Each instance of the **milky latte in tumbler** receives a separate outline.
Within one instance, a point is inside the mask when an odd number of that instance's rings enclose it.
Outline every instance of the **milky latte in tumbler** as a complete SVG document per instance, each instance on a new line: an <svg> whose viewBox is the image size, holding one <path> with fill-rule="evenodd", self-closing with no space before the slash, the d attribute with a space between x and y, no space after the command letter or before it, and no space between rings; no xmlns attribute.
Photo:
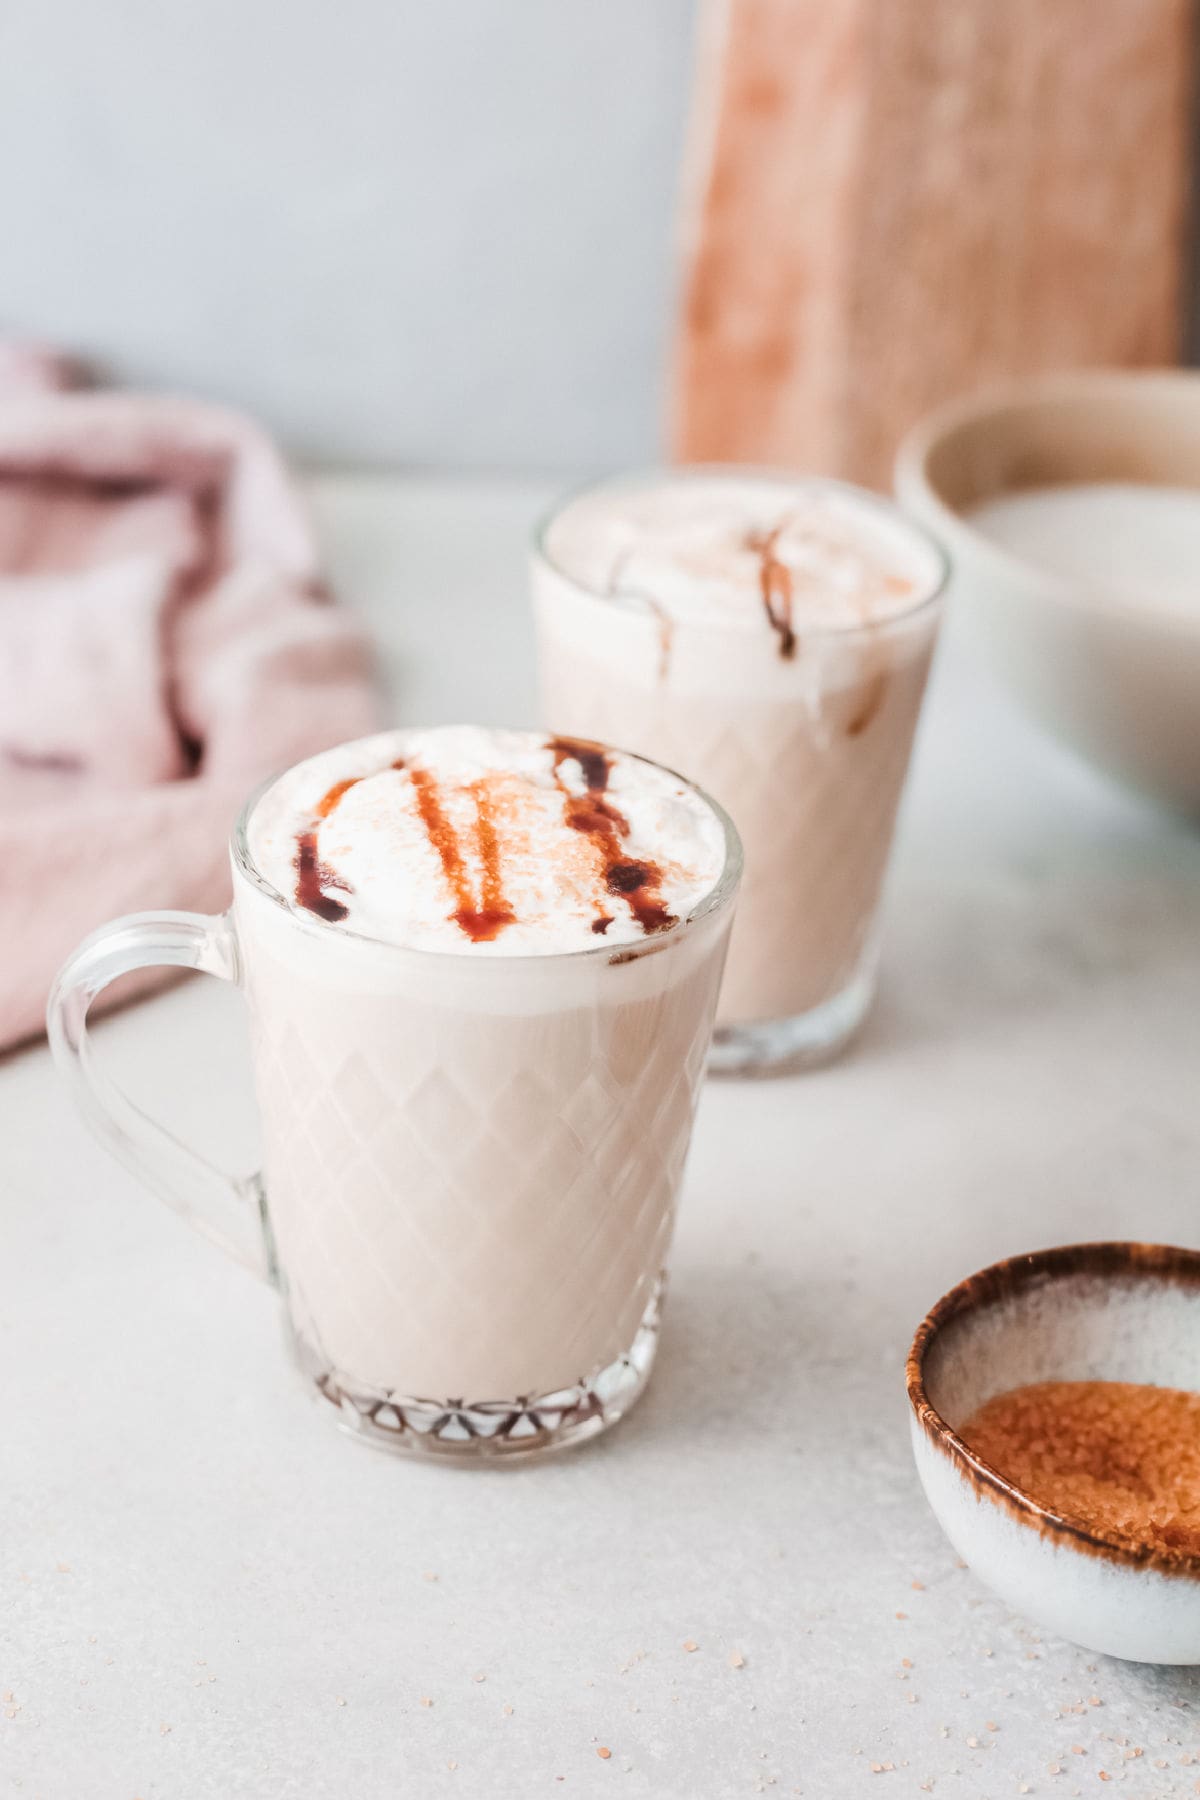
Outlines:
<svg viewBox="0 0 1200 1800"><path fill-rule="evenodd" d="M757 1070L823 1059L842 1045L862 1021L873 993L878 903L938 622L945 565L938 549L890 504L841 484L746 471L696 469L619 479L584 492L559 507L540 532L533 561L544 718L551 729L595 735L683 769L730 811L745 846L746 875L719 1008L715 1068Z"/></svg>
<svg viewBox="0 0 1200 1800"><path fill-rule="evenodd" d="M687 781L643 759L567 738L465 727L391 732L313 757L277 779L250 808L235 869L235 914L252 1016L269 1216L302 1365L355 1426L378 1438L418 1430L445 1449L544 1447L604 1427L640 1392L653 1350L660 1283L711 1025L740 863L737 838L724 815Z"/></svg>

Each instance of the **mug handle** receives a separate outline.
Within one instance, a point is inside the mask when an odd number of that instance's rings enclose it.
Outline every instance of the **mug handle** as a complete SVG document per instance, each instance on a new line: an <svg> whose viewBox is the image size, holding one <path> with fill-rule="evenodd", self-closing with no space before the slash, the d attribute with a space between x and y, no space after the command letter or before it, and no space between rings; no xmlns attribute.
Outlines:
<svg viewBox="0 0 1200 1800"><path fill-rule="evenodd" d="M55 1062L70 1084L83 1115L102 1143L183 1218L246 1267L270 1282L274 1273L261 1175L238 1177L225 1173L149 1117L96 1065L87 1029L88 1012L96 997L117 977L145 968L170 966L206 972L239 985L241 972L237 939L229 916L160 911L124 916L97 930L78 947L56 977L47 1005L47 1030Z"/></svg>

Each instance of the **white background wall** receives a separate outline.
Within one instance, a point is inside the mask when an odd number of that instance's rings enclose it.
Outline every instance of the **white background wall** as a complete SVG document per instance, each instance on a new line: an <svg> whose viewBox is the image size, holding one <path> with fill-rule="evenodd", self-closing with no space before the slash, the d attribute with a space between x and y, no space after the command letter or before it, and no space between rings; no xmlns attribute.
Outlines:
<svg viewBox="0 0 1200 1800"><path fill-rule="evenodd" d="M49 337L98 359L121 382L185 387L253 409L297 452L314 457L448 467L586 470L656 453L674 277L674 216L695 0L18 0L0 8L0 331Z"/></svg>

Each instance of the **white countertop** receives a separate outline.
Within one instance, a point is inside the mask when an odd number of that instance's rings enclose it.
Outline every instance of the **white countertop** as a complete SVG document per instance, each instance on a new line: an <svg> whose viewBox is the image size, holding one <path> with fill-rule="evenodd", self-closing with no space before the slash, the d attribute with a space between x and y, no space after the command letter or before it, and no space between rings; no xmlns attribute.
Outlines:
<svg viewBox="0 0 1200 1800"><path fill-rule="evenodd" d="M706 1090L683 1200L665 1337L650 1392L626 1425L596 1445L527 1469L469 1473L386 1458L333 1432L284 1360L274 1298L169 1215L86 1137L39 1046L0 1065L0 1120L5 1148L0 1334L9 1400L0 1444L0 1794L55 1800L358 1800L617 1795L706 1800L746 1794L1000 1796L1098 1794L1101 1770L1141 1800L1193 1795L1200 1784L1200 1671L1161 1671L1089 1657L1013 1618L960 1568L925 1507L910 1459L902 1369L913 1326L946 1286L998 1256L1065 1240L1123 1235L1195 1244L1200 1237L1200 839L1104 785L1022 722L971 659L967 617L949 629L923 730L890 890L884 990L874 1021L848 1060L814 1076ZM344 477L313 484L335 577L383 641L398 719L526 722L533 715L523 536L546 490ZM195 982L103 1025L102 1046L147 1105L246 1164L253 1149L238 998L214 982Z"/></svg>

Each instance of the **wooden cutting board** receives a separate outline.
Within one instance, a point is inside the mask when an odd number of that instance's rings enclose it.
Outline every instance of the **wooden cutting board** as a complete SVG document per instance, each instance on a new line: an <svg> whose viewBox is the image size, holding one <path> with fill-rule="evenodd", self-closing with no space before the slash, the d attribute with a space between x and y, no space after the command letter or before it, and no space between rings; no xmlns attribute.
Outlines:
<svg viewBox="0 0 1200 1800"><path fill-rule="evenodd" d="M931 404L1007 375L1089 364L1159 364L1177 361L1181 342L1192 15L1190 0L704 0L685 205L686 264L671 440L679 460L750 460L796 466L887 487L898 437Z"/></svg>

